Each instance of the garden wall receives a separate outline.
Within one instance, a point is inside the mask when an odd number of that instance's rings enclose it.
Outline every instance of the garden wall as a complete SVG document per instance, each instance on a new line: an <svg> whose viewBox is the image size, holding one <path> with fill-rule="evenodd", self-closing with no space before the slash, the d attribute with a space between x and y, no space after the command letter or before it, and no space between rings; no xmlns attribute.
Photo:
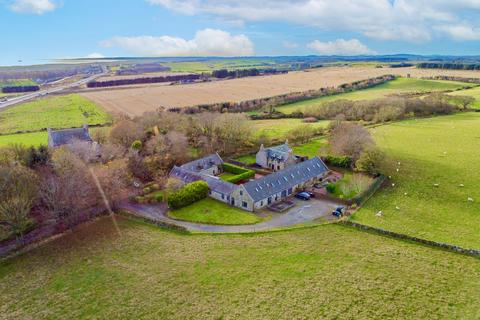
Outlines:
<svg viewBox="0 0 480 320"><path fill-rule="evenodd" d="M411 241L425 245L438 248L475 257L480 257L480 250L471 249L467 249L457 246L450 244L437 242L429 240L419 238L386 230L379 228L373 227L350 221L346 220L342 220L340 223L347 226L355 228L361 230L375 233L388 236L399 239Z"/></svg>

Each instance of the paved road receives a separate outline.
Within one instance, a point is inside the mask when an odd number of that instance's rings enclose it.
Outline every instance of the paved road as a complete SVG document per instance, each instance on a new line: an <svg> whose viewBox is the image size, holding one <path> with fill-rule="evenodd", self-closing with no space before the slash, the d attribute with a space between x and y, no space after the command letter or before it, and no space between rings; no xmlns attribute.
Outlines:
<svg viewBox="0 0 480 320"><path fill-rule="evenodd" d="M338 204L333 202L322 200L313 200L308 202L298 202L296 206L285 213L274 213L272 218L267 221L252 225L227 226L219 225L211 225L196 223L174 220L166 215L167 209L166 204L152 205L145 205L126 203L121 206L125 210L150 219L164 222L184 227L189 231L198 232L227 233L244 233L273 230L285 227L293 226L310 222L320 218L331 220L335 218L330 214Z"/></svg>
<svg viewBox="0 0 480 320"><path fill-rule="evenodd" d="M6 101L0 103L0 110L17 104L22 103L50 94L60 92L64 90L81 86L101 76L105 75L105 72L100 74L96 74L80 80L69 84L63 85L56 87L27 94L11 98Z"/></svg>

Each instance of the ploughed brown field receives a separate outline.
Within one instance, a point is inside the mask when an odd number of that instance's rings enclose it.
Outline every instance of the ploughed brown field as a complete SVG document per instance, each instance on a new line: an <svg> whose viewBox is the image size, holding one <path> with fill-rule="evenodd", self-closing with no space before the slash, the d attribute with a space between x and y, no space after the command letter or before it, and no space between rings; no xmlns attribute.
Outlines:
<svg viewBox="0 0 480 320"><path fill-rule="evenodd" d="M400 76L425 77L440 75L467 77L480 77L480 71L441 70L437 69L396 68L348 67L329 67L317 69L270 76L254 77L194 84L169 86L161 85L146 85L139 87L110 88L83 92L83 95L104 107L108 111L119 113L124 113L131 116L140 115L148 111L154 111L161 107L181 107L222 102L236 102L278 95L293 92L297 92L328 87L333 87L343 84L387 74L395 74Z"/></svg>

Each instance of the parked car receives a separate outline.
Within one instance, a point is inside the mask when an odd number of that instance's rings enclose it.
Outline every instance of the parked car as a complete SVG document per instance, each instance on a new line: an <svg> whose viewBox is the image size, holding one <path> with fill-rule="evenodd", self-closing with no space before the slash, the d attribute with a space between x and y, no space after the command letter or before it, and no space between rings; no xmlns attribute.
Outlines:
<svg viewBox="0 0 480 320"><path fill-rule="evenodd" d="M342 217L343 215L343 213L339 211L334 210L332 213L333 216L338 217Z"/></svg>
<svg viewBox="0 0 480 320"><path fill-rule="evenodd" d="M308 191L304 191L309 194L311 198L315 198L315 193Z"/></svg>
<svg viewBox="0 0 480 320"><path fill-rule="evenodd" d="M297 194L294 196L298 199L306 201L310 200L311 196L306 192L301 192Z"/></svg>
<svg viewBox="0 0 480 320"><path fill-rule="evenodd" d="M332 213L333 216L339 217L343 216L345 209L345 207L343 206L338 206Z"/></svg>

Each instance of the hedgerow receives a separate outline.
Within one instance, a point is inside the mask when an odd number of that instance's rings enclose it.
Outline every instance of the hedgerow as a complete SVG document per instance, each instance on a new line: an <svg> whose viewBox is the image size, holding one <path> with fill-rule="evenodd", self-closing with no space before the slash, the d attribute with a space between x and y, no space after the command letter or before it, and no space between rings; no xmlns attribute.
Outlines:
<svg viewBox="0 0 480 320"><path fill-rule="evenodd" d="M231 173L236 175L225 179L225 181L232 183L238 183L238 182L252 178L255 176L255 171L253 170L242 168L242 167L227 163L223 163L223 170L226 172Z"/></svg>
<svg viewBox="0 0 480 320"><path fill-rule="evenodd" d="M189 205L207 197L209 190L208 184L204 181L196 181L186 185L182 188L174 192L169 195L167 201L169 208L174 209L178 209Z"/></svg>

